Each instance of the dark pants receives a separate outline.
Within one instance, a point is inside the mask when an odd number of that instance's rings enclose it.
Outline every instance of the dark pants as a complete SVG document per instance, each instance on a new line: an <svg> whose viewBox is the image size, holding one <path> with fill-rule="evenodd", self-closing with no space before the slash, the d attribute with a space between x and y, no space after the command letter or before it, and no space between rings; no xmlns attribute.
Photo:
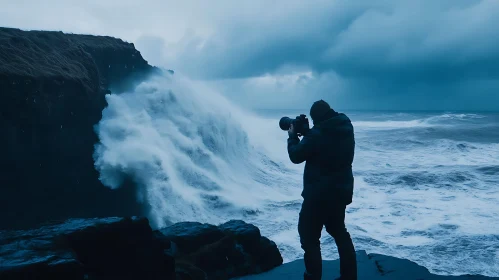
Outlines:
<svg viewBox="0 0 499 280"><path fill-rule="evenodd" d="M298 228L301 245L304 251L304 258L306 270L305 275L305 279L321 279L322 275L322 261L320 245L320 239L323 226L325 226L327 231L334 239L337 246L340 259L340 269L341 279L357 280L357 267L355 250L350 235L347 230L344 223L346 206L332 202L318 201L314 201L305 199L302 205L299 217Z"/></svg>

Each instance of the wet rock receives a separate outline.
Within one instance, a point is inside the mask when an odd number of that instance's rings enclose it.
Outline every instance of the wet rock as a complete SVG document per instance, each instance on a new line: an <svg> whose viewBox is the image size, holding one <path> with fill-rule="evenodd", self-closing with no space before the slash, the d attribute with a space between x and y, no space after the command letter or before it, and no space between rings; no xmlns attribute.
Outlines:
<svg viewBox="0 0 499 280"><path fill-rule="evenodd" d="M219 240L224 237L224 233L220 229L213 225L194 222L180 222L159 230L162 235L157 235L159 239L164 240L165 244L169 244L167 240L174 242L178 246L178 250L184 253L191 253L205 245L210 244Z"/></svg>
<svg viewBox="0 0 499 280"><path fill-rule="evenodd" d="M411 261L403 259L377 254L368 254L363 249L356 252L357 256L358 276L358 280L453 280L498 280L498 277L488 277L477 275L445 276L432 274L425 268ZM303 273L305 270L304 261L301 259L290 262L264 273L233 278L240 280L271 280L278 279L299 280L303 279ZM333 260L331 261L323 261L323 275L322 279L335 279L339 276L339 260Z"/></svg>
<svg viewBox="0 0 499 280"><path fill-rule="evenodd" d="M180 279L229 279L234 277L267 271L283 263L283 259L275 243L266 238L261 236L260 231L257 227L239 220L232 220L218 226L193 222L181 222L154 232L158 239L166 246L173 244L178 247L178 251L175 255L177 276Z"/></svg>
<svg viewBox="0 0 499 280"><path fill-rule="evenodd" d="M283 259L277 247L276 243L267 238L262 236L259 243L258 250L252 254L254 254L255 263L257 263L259 267L259 270L263 271L267 271L282 264L283 263Z"/></svg>
<svg viewBox="0 0 499 280"><path fill-rule="evenodd" d="M0 231L0 279L104 279L173 279L175 264L173 259L164 253L158 240L154 238L147 219L143 218L106 218L104 219L74 219L61 223L47 225L37 229L12 231Z"/></svg>
<svg viewBox="0 0 499 280"><path fill-rule="evenodd" d="M400 279L415 280L421 279L436 280L443 280L447 279L451 280L455 279L456 280L499 280L499 277L489 277L478 275L468 275L450 276L446 276L431 274L428 269L409 260L378 254L368 254L369 260L375 264L377 269L377 276L380 275L380 279L389 279L396 280Z"/></svg>
<svg viewBox="0 0 499 280"><path fill-rule="evenodd" d="M70 258L71 259L61 259L51 260L47 259L43 260L41 259L33 260L29 263L21 264L10 264L13 266L1 265L0 268L0 279L7 280L12 280L23 279L27 280L38 279L71 280L75 280L88 279L88 276L86 275L82 264L75 260Z"/></svg>
<svg viewBox="0 0 499 280"><path fill-rule="evenodd" d="M102 117L102 111L108 105L104 95L129 89L137 82L156 70L144 60L133 44L112 37L70 34L48 31L26 31L10 28L0 28L0 132L0 171L0 229L19 229L35 227L49 220L60 220L77 217L83 218L142 215L147 209L137 202L135 184L126 184L115 191L104 187L94 166L94 145L99 141L94 129Z"/></svg>
<svg viewBox="0 0 499 280"><path fill-rule="evenodd" d="M243 247L244 251L250 255L255 267L255 272L259 272L266 271L279 265L282 264L283 260L281 255L275 243L267 238L262 236L258 227L240 220L231 220L219 226L219 228L232 237Z"/></svg>
<svg viewBox="0 0 499 280"><path fill-rule="evenodd" d="M61 279L68 280L93 279L97 280L112 279L128 280L135 279L154 280L158 279L226 280L236 277L267 271L282 264L283 260L275 243L260 235L259 228L241 221L230 221L219 226L190 222L181 222L160 230L153 231L146 218L95 218L91 219L71 219L64 222L51 223L37 229L0 231L0 279Z"/></svg>
<svg viewBox="0 0 499 280"><path fill-rule="evenodd" d="M220 225L219 228L225 233L234 237L239 243L243 245L248 252L252 252L252 250L258 250L258 245L261 236L260 231L256 226L252 225L240 220L232 220L227 222Z"/></svg>

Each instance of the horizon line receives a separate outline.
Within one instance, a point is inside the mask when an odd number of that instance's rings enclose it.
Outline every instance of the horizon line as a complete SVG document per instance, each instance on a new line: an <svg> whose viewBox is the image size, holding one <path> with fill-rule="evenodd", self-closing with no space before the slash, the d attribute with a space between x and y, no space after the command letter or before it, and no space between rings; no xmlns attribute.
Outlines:
<svg viewBox="0 0 499 280"><path fill-rule="evenodd" d="M479 110L481 109L474 110L454 109L456 110L444 109L344 109L338 111L347 111L370 112L474 112L495 113L499 113L499 110ZM307 111L311 109L309 108L255 108L251 108L251 110L278 110L301 111Z"/></svg>

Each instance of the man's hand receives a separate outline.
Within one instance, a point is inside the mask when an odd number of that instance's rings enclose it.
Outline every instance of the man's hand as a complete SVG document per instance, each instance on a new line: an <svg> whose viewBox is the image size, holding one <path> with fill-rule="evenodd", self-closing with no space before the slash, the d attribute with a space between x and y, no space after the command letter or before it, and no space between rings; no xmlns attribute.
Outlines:
<svg viewBox="0 0 499 280"><path fill-rule="evenodd" d="M289 138L296 138L298 137L296 132L295 131L293 124L292 125L291 123L290 128L288 131Z"/></svg>

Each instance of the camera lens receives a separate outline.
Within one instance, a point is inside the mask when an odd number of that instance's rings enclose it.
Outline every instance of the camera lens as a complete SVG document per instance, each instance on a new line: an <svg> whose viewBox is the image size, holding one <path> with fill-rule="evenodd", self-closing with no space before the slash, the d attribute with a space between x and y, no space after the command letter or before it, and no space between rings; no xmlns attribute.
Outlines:
<svg viewBox="0 0 499 280"><path fill-rule="evenodd" d="M288 117L282 117L279 122L279 125L281 129L286 131L289 130L290 127L293 121L294 120Z"/></svg>

